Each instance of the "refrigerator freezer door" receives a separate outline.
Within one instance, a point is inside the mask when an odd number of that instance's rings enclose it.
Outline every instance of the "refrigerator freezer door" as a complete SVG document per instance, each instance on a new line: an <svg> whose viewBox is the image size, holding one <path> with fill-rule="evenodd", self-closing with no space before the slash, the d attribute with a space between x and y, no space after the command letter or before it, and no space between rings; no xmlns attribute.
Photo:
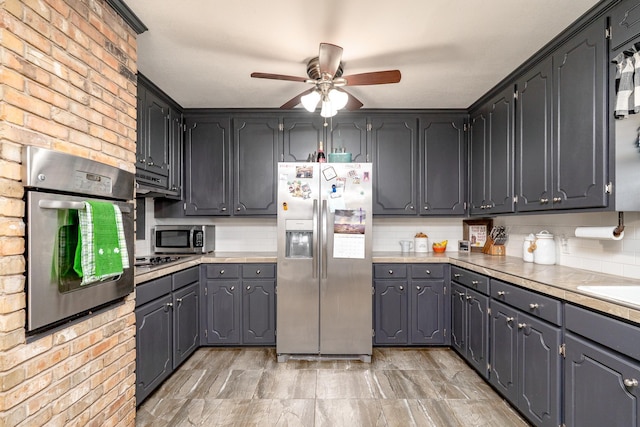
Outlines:
<svg viewBox="0 0 640 427"><path fill-rule="evenodd" d="M319 198L318 164L308 163L278 163L278 207L277 234L278 261L277 276L277 325L276 350L278 354L319 354L319 328L318 247L319 234L317 229ZM311 257L287 257L287 223L291 232L296 228L305 228L305 224L311 224L311 233L305 234L311 249Z"/></svg>

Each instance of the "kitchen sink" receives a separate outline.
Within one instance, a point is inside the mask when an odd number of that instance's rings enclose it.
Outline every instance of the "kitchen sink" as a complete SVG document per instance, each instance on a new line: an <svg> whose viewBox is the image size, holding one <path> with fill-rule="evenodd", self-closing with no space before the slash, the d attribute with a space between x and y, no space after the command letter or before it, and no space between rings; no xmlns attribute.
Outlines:
<svg viewBox="0 0 640 427"><path fill-rule="evenodd" d="M599 296L604 298L621 302L640 307L640 286L636 285L612 285L608 286L578 286L577 289L584 292Z"/></svg>

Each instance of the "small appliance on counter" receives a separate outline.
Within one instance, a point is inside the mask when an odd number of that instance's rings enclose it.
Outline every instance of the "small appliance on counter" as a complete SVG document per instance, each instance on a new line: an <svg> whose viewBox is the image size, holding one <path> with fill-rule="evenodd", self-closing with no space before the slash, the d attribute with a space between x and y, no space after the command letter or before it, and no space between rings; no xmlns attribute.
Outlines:
<svg viewBox="0 0 640 427"><path fill-rule="evenodd" d="M159 225L152 229L152 246L155 254L199 254L211 252L215 250L215 226L211 225Z"/></svg>

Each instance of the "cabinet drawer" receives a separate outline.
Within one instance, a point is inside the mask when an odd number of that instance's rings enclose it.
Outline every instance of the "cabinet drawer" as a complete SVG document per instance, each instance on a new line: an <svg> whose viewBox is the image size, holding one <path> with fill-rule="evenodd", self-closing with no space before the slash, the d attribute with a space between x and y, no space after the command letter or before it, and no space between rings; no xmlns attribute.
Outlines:
<svg viewBox="0 0 640 427"><path fill-rule="evenodd" d="M172 289L175 290L179 289L185 286L199 281L199 267L193 267L186 270L181 271L173 274L173 279Z"/></svg>
<svg viewBox="0 0 640 427"><path fill-rule="evenodd" d="M485 294L489 295L489 278L477 273L458 267L452 266L451 269L451 280L459 283Z"/></svg>
<svg viewBox="0 0 640 427"><path fill-rule="evenodd" d="M255 278L275 278L275 274L276 268L275 264L246 264L242 266L242 277L254 279Z"/></svg>
<svg viewBox="0 0 640 427"><path fill-rule="evenodd" d="M236 264L212 264L210 265L206 265L206 277L211 279L232 278L240 278L240 265Z"/></svg>
<svg viewBox="0 0 640 427"><path fill-rule="evenodd" d="M383 278L389 279L392 278L407 278L407 265L401 264L375 264L374 267L374 278L382 279Z"/></svg>
<svg viewBox="0 0 640 427"><path fill-rule="evenodd" d="M597 313L569 304L565 304L565 325L566 329L587 338L627 356L640 361L640 346L637 345L640 341L640 327Z"/></svg>
<svg viewBox="0 0 640 427"><path fill-rule="evenodd" d="M561 301L545 296L539 294L495 279L491 279L491 294L492 298L510 305L519 309L526 313L543 319L556 325L561 325L561 310L562 308Z"/></svg>
<svg viewBox="0 0 640 427"><path fill-rule="evenodd" d="M445 266L444 264L415 264L411 266L411 277L417 279L444 278Z"/></svg>
<svg viewBox="0 0 640 427"><path fill-rule="evenodd" d="M136 286L136 307L140 306L162 296L171 292L172 286L172 275L168 275Z"/></svg>

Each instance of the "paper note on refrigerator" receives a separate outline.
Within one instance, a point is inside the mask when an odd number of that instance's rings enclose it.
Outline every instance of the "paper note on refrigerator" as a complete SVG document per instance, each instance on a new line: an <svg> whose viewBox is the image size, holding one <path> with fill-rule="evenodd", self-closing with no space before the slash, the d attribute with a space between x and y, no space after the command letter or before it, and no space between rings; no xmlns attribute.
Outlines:
<svg viewBox="0 0 640 427"><path fill-rule="evenodd" d="M365 259L365 234L366 212L362 209L346 210L348 209L336 209L334 219L334 239L333 258L350 258Z"/></svg>

